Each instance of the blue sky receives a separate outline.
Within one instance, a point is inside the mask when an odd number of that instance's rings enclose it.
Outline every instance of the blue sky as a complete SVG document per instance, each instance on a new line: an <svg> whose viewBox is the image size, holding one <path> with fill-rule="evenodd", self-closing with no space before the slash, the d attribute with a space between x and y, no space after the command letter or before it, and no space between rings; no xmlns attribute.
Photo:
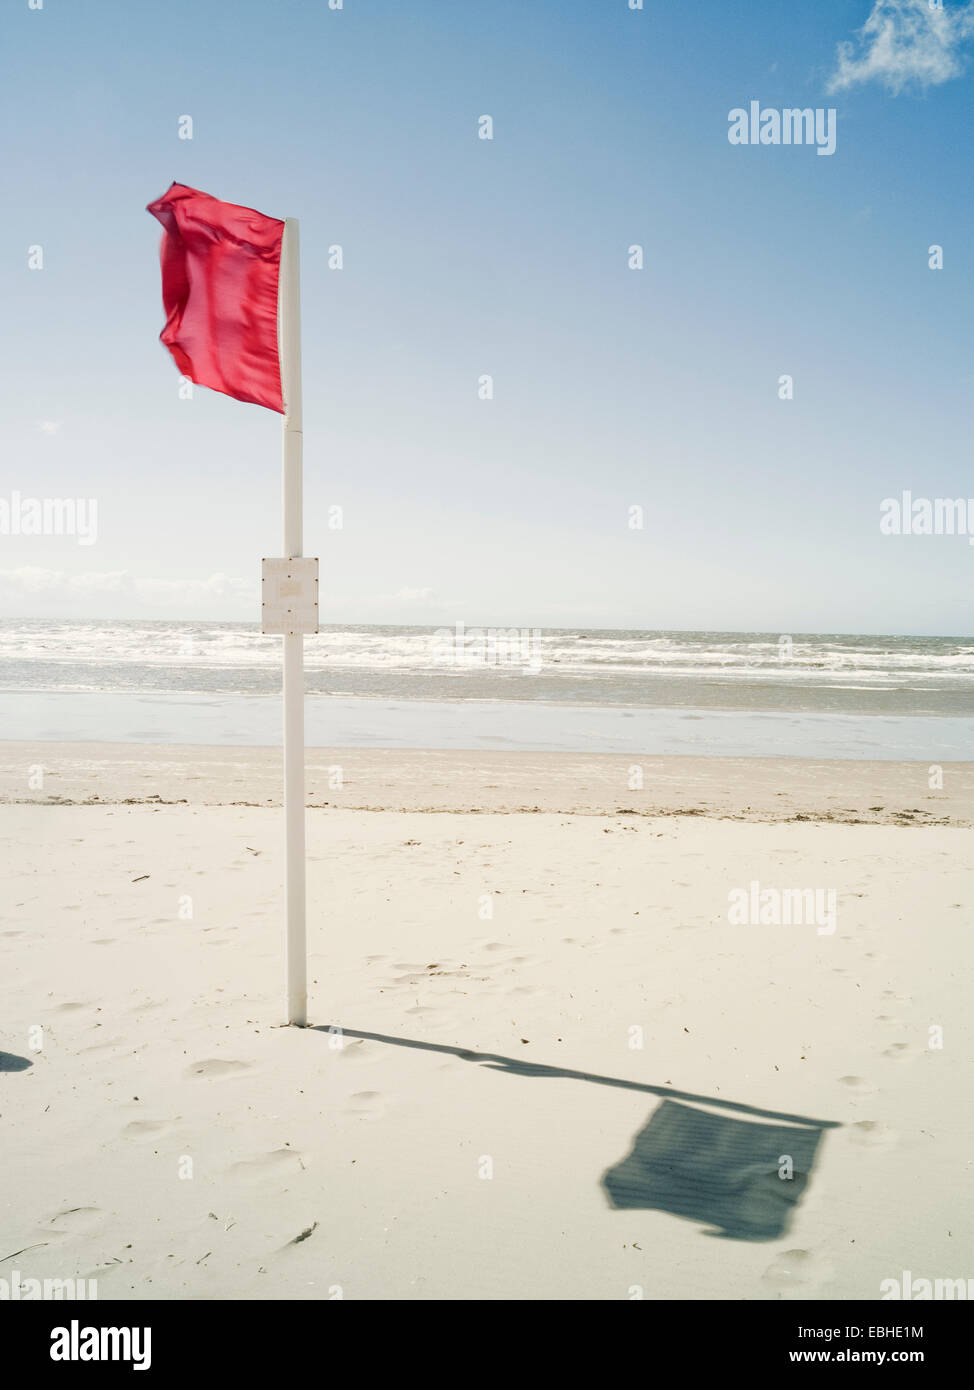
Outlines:
<svg viewBox="0 0 974 1390"><path fill-rule="evenodd" d="M963 536L892 537L879 534L880 501L908 489L917 497L974 497L970 452L974 372L970 69L974 7L949 2L929 20L927 0L789 0L775 4L601 0L344 0L342 10L290 0L69 0L7 0L1 15L5 214L0 232L2 496L97 498L98 539L0 535L0 600L10 616L255 617L258 557L281 552L280 417L202 389L180 401L176 370L162 346L157 224L143 209L174 180L302 224L306 550L320 555L322 621L970 634L974 549ZM727 113L754 99L766 107L836 108L837 148L730 145ZM944 246L944 270L928 269L929 245ZM26 268L30 245L43 246L44 270ZM794 377L794 400L778 400L780 375ZM631 244L644 246L644 269L627 268ZM481 374L494 377L494 399L477 398ZM628 529L630 506L644 507L644 529ZM477 138L481 115L493 117L494 140ZM343 507L344 528L328 529L328 507ZM178 139L180 116L193 117L193 140ZM342 245L343 269L327 268L331 245Z"/></svg>

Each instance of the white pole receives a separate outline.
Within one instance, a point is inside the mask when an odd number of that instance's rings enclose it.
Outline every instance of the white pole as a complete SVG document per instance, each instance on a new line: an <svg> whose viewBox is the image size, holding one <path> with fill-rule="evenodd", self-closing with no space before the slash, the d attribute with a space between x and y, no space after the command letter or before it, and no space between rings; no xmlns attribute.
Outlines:
<svg viewBox="0 0 974 1390"><path fill-rule="evenodd" d="M287 1017L289 1025L307 1026L307 1007L305 849L304 714L303 634L285 634L283 672L284 725L283 736L285 829L286 837L286 940ZM300 322L299 225L297 219L287 218L283 236L279 286L279 337L284 405L283 428L283 479L284 557L301 557L303 546L302 454L303 450Z"/></svg>

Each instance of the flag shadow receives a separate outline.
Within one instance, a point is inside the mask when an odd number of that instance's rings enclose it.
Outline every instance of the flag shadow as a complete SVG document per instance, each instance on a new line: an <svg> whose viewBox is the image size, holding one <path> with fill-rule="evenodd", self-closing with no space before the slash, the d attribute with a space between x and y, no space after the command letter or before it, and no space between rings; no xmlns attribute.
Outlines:
<svg viewBox="0 0 974 1390"><path fill-rule="evenodd" d="M33 1064L30 1060L21 1056L0 1051L0 1072L19 1072L30 1068Z"/></svg>
<svg viewBox="0 0 974 1390"><path fill-rule="evenodd" d="M719 1115L665 1099L652 1113L647 1124L635 1136L630 1154L603 1174L602 1187L615 1209L656 1209L712 1227L708 1234L731 1240L770 1241L786 1233L792 1215L809 1184L823 1130L819 1124L774 1125Z"/></svg>
<svg viewBox="0 0 974 1390"><path fill-rule="evenodd" d="M635 1137L629 1154L606 1171L600 1182L610 1205L617 1209L656 1209L712 1227L708 1234L730 1239L757 1241L773 1240L785 1233L792 1215L807 1188L825 1130L838 1127L838 1122L770 1110L742 1103L675 1090L671 1088L452 1046L330 1025L318 1025L311 1030L453 1056L491 1069L526 1077L574 1080L660 1096L662 1101ZM718 1107L725 1115L694 1107Z"/></svg>

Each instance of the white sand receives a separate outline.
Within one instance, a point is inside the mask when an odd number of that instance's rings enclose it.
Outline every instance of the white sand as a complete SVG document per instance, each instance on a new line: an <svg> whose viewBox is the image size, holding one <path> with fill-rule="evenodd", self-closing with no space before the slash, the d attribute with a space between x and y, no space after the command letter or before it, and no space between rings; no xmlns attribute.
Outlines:
<svg viewBox="0 0 974 1390"><path fill-rule="evenodd" d="M58 764L71 793L21 793L15 769L57 756L7 744L0 825L7 848L0 963L5 988L0 1085L5 1180L0 1205L0 1277L96 1277L101 1298L442 1298L700 1298L878 1298L884 1278L974 1276L974 1230L966 1188L971 1176L970 1013L974 879L964 798L932 804L919 768L886 766L882 787L858 766L832 764L823 783L801 768L742 765L709 778L719 816L600 815L592 788L567 811L520 814L320 809L308 813L312 1030L282 1029L281 811L201 802L235 799L235 783L210 778L227 750L125 750L103 750L96 780L83 781L91 749ZM836 889L838 927L729 925L728 893L753 881L780 887ZM785 790L793 816L797 785L806 785L814 816L872 805L871 791L885 790L888 817L911 808L960 823L933 825L761 822L753 806ZM537 783L539 761L510 759L487 769L505 807L562 800L578 771L567 764L561 794ZM462 757L414 755L402 799L435 782L490 805ZM23 805L25 798L118 801L140 783L142 796L180 793L186 805ZM779 1179L765 1159L807 1153L818 1140L810 1181ZM653 1166L628 1165L604 1188L602 1177L623 1162L654 1114L639 1151ZM614 784L612 760L588 760L597 791ZM753 1113L754 1109L835 1125L822 1131ZM930 1025L943 1026L943 1049L928 1046Z"/></svg>

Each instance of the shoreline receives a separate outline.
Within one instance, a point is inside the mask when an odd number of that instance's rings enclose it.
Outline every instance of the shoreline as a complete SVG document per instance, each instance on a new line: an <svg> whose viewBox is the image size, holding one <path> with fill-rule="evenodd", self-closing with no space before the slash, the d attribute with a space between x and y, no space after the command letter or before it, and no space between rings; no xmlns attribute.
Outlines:
<svg viewBox="0 0 974 1390"><path fill-rule="evenodd" d="M926 762L594 753L308 748L306 762L306 799L310 809L474 814L531 812L644 817L675 815L762 822L812 821L881 825L974 825L974 762L931 764ZM280 748L85 742L4 741L0 743L0 803L56 805L163 804L269 806L281 805L281 753Z"/></svg>
<svg viewBox="0 0 974 1390"><path fill-rule="evenodd" d="M305 736L308 749L496 751L659 756L767 757L835 760L946 763L968 761L974 748L974 715L903 715L742 711L509 701L394 699L335 696L305 701ZM79 696L41 693L18 695L0 692L0 723L8 738L40 743L115 742L139 745L266 748L279 744L281 726L281 695L219 697L185 694L160 697L125 693Z"/></svg>
<svg viewBox="0 0 974 1390"><path fill-rule="evenodd" d="M405 690L399 682L410 678L418 687L430 673L397 669L371 672L372 688L334 688L337 676L345 675L341 687L360 685L361 670L318 669L305 665L305 698L310 702L359 701L365 704L446 705L537 707L589 710L745 716L764 715L792 717L875 719L969 719L970 692L933 686L891 687L835 683L784 686L773 681L731 681L717 673L701 673L691 678L669 676L625 690L593 690L586 698L526 676L528 693L488 693L486 689L463 693ZM246 689L219 685L178 686L149 684L142 678L130 685L38 684L33 670L29 684L0 686L0 697L18 698L115 699L220 703L273 701L280 698L280 673L275 667L261 671L265 681L261 688ZM918 696L934 697L903 708L904 699ZM834 694L848 697L843 704L827 702ZM161 661L154 670L171 671L171 666ZM329 685L318 687L314 681L327 676ZM733 699L727 692L750 697Z"/></svg>

